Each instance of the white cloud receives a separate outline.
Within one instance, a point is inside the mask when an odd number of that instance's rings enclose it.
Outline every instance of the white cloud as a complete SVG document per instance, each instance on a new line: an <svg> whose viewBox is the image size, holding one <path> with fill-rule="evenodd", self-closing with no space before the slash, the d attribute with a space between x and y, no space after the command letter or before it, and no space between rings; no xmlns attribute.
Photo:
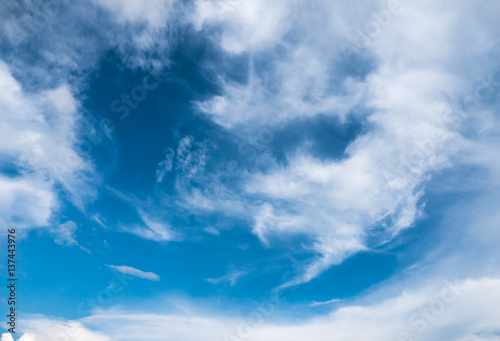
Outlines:
<svg viewBox="0 0 500 341"><path fill-rule="evenodd" d="M307 147L289 153L286 166L276 164L248 177L246 191L263 204L250 210L255 222L254 231L267 244L275 237L301 234L312 238L312 248L319 254L299 277L284 286L307 282L333 264L338 264L351 254L367 249L375 228L382 231L377 237L379 242L389 241L401 231L413 225L422 213L424 195L428 180L437 173L453 165L460 153L468 149L472 136L469 125L475 126L483 133L490 131L494 125L484 103L479 99L475 77L479 74L486 78L498 69L490 57L498 53L498 48L494 43L500 29L493 14L499 7L492 2L479 4L471 1L437 3L430 1L416 3L401 1L399 9L388 12L393 6L390 1L370 1L351 7L337 2L327 2L310 6L289 0L285 9L280 0L269 6L261 1L245 2L233 9L221 8L200 0L198 4L198 28L203 29L204 25L215 25L221 29L221 47L231 53L248 52L248 81L236 83L224 74L218 74L223 94L197 104L199 110L209 115L219 124L245 137L248 130L255 131L275 123L277 112L284 122L299 118L313 118L318 115L334 115L342 122L348 117L355 119L361 114L367 122L366 131L351 143L340 160L322 160L312 157ZM353 35L364 32L365 43L346 59L344 43L354 44ZM466 103L471 98L479 102L472 116ZM272 25L267 25L267 14L274 17ZM265 66L257 66L256 60L266 59ZM385 23L380 17L389 14ZM379 29L370 33L369 27ZM366 75L359 71L364 66Z"/></svg>
<svg viewBox="0 0 500 341"><path fill-rule="evenodd" d="M167 152L163 161L159 163L157 168L156 175L156 182L159 183L163 182L166 175L168 173L172 170L174 158L174 151L170 148Z"/></svg>
<svg viewBox="0 0 500 341"><path fill-rule="evenodd" d="M214 24L221 29L220 46L231 52L248 52L248 80L242 84L234 82L223 74L217 75L225 94L197 104L201 112L211 115L218 124L228 127L238 127L250 122L255 125L267 124L282 112L280 119L285 121L298 117L313 117L319 114L325 114L343 117L359 104L364 89L357 76L349 76L345 70L348 65L341 60L340 42L345 38L345 28L355 24L368 14L368 9L375 5L365 0L365 6L355 7L337 2L324 2L313 5L299 1L276 1L271 4L265 1L241 1L239 6L229 9L216 6L213 2L200 0L198 4L199 8L196 18ZM267 61L264 67L255 66L262 57Z"/></svg>
<svg viewBox="0 0 500 341"><path fill-rule="evenodd" d="M75 238L75 233L78 227L76 223L73 221L68 221L60 225L53 231L56 235L56 237L55 242L60 245L70 246L74 245L78 245L78 243Z"/></svg>
<svg viewBox="0 0 500 341"><path fill-rule="evenodd" d="M20 227L29 227L44 226L48 225L53 210L57 208L57 203L56 196L52 189L50 182L28 176L21 179L18 178L14 179L1 176L0 179L0 225L4 228L9 225L15 224Z"/></svg>
<svg viewBox="0 0 500 341"><path fill-rule="evenodd" d="M131 227L124 227L125 230L136 235L141 237L141 238L158 241L171 241L178 240L179 237L177 233L174 232L169 224L163 221L150 217L147 213L142 210L138 211L145 226L140 225L136 225Z"/></svg>
<svg viewBox="0 0 500 341"><path fill-rule="evenodd" d="M19 339L19 341L36 341L36 339L34 335L32 334L27 334L29 333L22 335ZM1 341L14 341L14 340L11 334L4 333L3 335L2 333Z"/></svg>
<svg viewBox="0 0 500 341"><path fill-rule="evenodd" d="M179 24L176 15L177 0L148 0L144 1L136 0L91 0L91 2L107 10L111 27L107 42L118 51L123 61L133 68L155 69L159 71L170 64L169 54L176 41L174 36Z"/></svg>
<svg viewBox="0 0 500 341"><path fill-rule="evenodd" d="M28 331L20 339L20 341L48 341L61 340L84 341L110 341L113 340L102 332L97 332L90 329L85 326L80 322L76 321L65 321L52 319L39 315L31 315L24 320L24 331Z"/></svg>
<svg viewBox="0 0 500 341"><path fill-rule="evenodd" d="M332 299L330 300L321 302L317 302L315 301L309 304L309 306L314 307L328 305L334 303L336 303L340 301L339 299Z"/></svg>
<svg viewBox="0 0 500 341"><path fill-rule="evenodd" d="M181 236L178 232L174 231L169 223L165 221L161 215L162 210L161 210L154 206L148 201L142 201L134 197L113 188L106 186L109 193L126 202L133 207L139 216L141 221L140 223L120 223L119 226L123 231L134 234L142 238L160 242L180 240Z"/></svg>
<svg viewBox="0 0 500 341"><path fill-rule="evenodd" d="M223 333L229 327L228 321L224 319L219 319L197 315L193 315L189 316L172 314L168 315L150 313L150 314L133 313L118 310L118 311L103 312L101 322L97 318L98 314L88 318L83 321L87 325L100 329L107 328L107 334L111 336L113 340L136 340L137 338L151 340L191 340L198 338L205 340L220 340ZM130 328L130 324L141 325L142 332L134 328ZM120 329L120 323L124 328Z"/></svg>
<svg viewBox="0 0 500 341"><path fill-rule="evenodd" d="M178 196L175 200L176 205L190 212L197 212L201 213L210 212L223 212L228 215L237 214L244 212L244 208L240 197L225 184L231 180L231 176L225 172L207 172L206 167L211 152L215 151L217 148L211 141L195 141L193 137L189 135L183 137L179 142L176 151L175 167L176 171L175 189Z"/></svg>
<svg viewBox="0 0 500 341"><path fill-rule="evenodd" d="M287 17L291 15L297 1L291 1L279 0L271 2L267 2L262 0L248 1L240 0L219 0L215 1L207 0L196 1L196 10L192 15L192 19L196 28L200 29L205 25L216 25L224 22L224 28L220 42L222 47L230 52L239 53L272 46L279 42L283 35L292 27L290 22L284 25Z"/></svg>
<svg viewBox="0 0 500 341"><path fill-rule="evenodd" d="M498 327L494 317L499 311L493 302L497 302L500 298L493 288L498 284L498 279L467 280L451 288L446 284L421 288L414 291L406 291L399 296L376 303L370 306L347 306L334 312L329 316L314 319L306 324L295 326L265 326L260 330L256 330L255 338L261 340L270 340L277 337L293 340L299 340L305 337L314 340L326 340L331 339L333 334L335 340L369 339L374 340L405 340L403 335L409 336L406 340L453 340L463 337L471 337L475 334L486 330L493 331Z"/></svg>
<svg viewBox="0 0 500 341"><path fill-rule="evenodd" d="M77 104L67 85L40 91L35 94L25 92L20 84L11 74L8 66L0 60L0 107L2 111L0 129L0 161L4 166L19 170L13 177L0 176L3 206L10 209L2 214L3 224L13 224L20 227L38 227L48 225L53 212L58 208L57 192L54 188L57 182L68 192L73 203L80 208L95 195L90 186L92 182L88 176L94 172L92 163L82 158L77 151L78 137L77 138L79 116L77 110Z"/></svg>
<svg viewBox="0 0 500 341"><path fill-rule="evenodd" d="M216 278L210 278L204 279L209 283L217 285L224 282L228 282L231 286L234 286L239 279L244 276L248 274L248 271L244 270L230 269L228 273L223 276Z"/></svg>
<svg viewBox="0 0 500 341"><path fill-rule="evenodd" d="M151 272L144 272L135 268L127 266L120 266L108 265L108 267L119 272L141 278L153 281L159 281L160 277L157 275Z"/></svg>
<svg viewBox="0 0 500 341"><path fill-rule="evenodd" d="M218 236L220 235L220 231L217 228L213 227L206 227L208 228L204 228L204 231L208 233L213 235Z"/></svg>
<svg viewBox="0 0 500 341"><path fill-rule="evenodd" d="M22 335L19 340L20 341L36 341L36 339L35 335L26 333L27 334Z"/></svg>
<svg viewBox="0 0 500 341"><path fill-rule="evenodd" d="M293 321L285 322L281 317L276 315L276 306L258 305L246 315L230 316L212 312L207 314L189 308L189 313L146 313L115 309L98 311L92 316L76 321L63 322L51 320L39 316L28 319L25 324L31 334L36 335L37 341L49 340L46 335L57 336L62 333L71 333L76 341L99 340L117 340L130 341L139 339L156 340L175 340L180 341L197 339L210 340L243 340L248 339L263 341L280 339L295 340L362 340L367 339L375 341L398 340L430 341L439 340L497 340L500 294L497 289L500 284L500 280L492 277L473 280L465 280L453 284L445 282L435 282L394 295L388 298L377 298L376 292L368 300L369 304L347 304L325 316L315 317L298 323Z"/></svg>
<svg viewBox="0 0 500 341"><path fill-rule="evenodd" d="M110 11L113 19L120 23L145 23L155 28L164 27L166 26L169 20L169 15L176 0L148 0L144 1L136 0L91 0L95 3Z"/></svg>
<svg viewBox="0 0 500 341"><path fill-rule="evenodd" d="M12 335L9 333L3 333L1 337L1 341L14 341Z"/></svg>
<svg viewBox="0 0 500 341"><path fill-rule="evenodd" d="M236 216L246 212L254 221L254 229L264 242L272 242L273 237L300 234L308 236L318 256L295 283L308 281L330 265L340 262L351 254L368 248L367 236L376 225L384 227L382 241L388 240L413 224L421 212L421 197L430 176L456 162L456 156L471 146L491 146L482 140L471 142L470 122L482 132L491 131L491 113L481 107L469 118L463 120L464 100L476 92L474 74L490 75L497 67L492 56L499 53L496 45L498 4L494 2L402 2L403 11L391 16L390 22L355 54L364 62L345 60L341 44L350 40L353 32L365 29L374 19L370 11L388 8L388 1L365 1L355 5L339 2L323 2L314 5L298 1L234 1L225 3L195 0L191 20L199 31L220 37L220 47L229 54L249 55L248 82L236 83L223 74L217 75L223 90L221 95L197 104L199 109L212 117L217 123L238 133L268 125L278 111L283 121L329 115L345 120L354 109L359 109L370 127L347 148L343 160L320 160L311 156L307 148L288 154L288 166L273 165L248 177L247 192L260 203L249 205L247 201L205 171L209 146L188 136L182 139L177 149L178 178L176 188L181 197L179 206L201 212L222 211ZM20 176L0 178L2 225L14 223L26 226L45 226L58 206L55 184L59 182L72 196L74 203L80 207L95 194L85 184L94 171L91 163L82 159L76 151L79 104L72 95L73 85L66 85L75 71L80 76L89 70L101 52L115 46L132 65L162 67L168 64L168 50L171 42L166 37L173 9L174 1L147 2L149 6L137 1L95 0L95 4L107 9L112 16L101 25L106 36L81 37L78 24L68 27L68 37L58 34L60 26L47 24L43 32L50 33L40 42L43 66L50 65L31 82L35 83L40 79L60 86L45 86L34 93L24 89L11 70L27 70L25 80L34 73L32 66L24 59L9 66L0 62L0 103L2 111L0 130L1 162L14 164L22 169ZM130 227L133 233L152 240L164 241L174 239L170 226L160 217L140 212L144 225ZM88 3L74 4L74 17L97 19L92 9L81 16L79 11ZM161 182L173 163L166 159L158 167L157 179ZM467 162L490 164L496 155L490 152ZM345 71L355 68L363 64L369 73ZM264 67L258 61L267 59Z"/></svg>

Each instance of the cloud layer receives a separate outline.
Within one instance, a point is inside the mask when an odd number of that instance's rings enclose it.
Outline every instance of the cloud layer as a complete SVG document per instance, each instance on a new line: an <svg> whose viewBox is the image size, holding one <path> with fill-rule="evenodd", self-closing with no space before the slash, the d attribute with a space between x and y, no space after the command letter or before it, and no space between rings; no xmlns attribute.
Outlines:
<svg viewBox="0 0 500 341"><path fill-rule="evenodd" d="M37 341L51 340L54 336L69 334L75 340L109 340L130 341L140 338L150 340L192 340L200 337L206 340L244 340L248 339L262 341L279 339L300 340L306 338L314 340L334 340L339 341L356 339L385 340L498 340L498 321L500 297L497 288L500 283L498 279L492 278L462 281L457 283L440 282L414 290L405 291L397 296L376 301L369 305L347 305L326 316L314 318L300 323L286 324L273 322L274 308L267 303L241 319L219 316L206 316L201 313L179 314L144 313L119 310L99 311L94 315L79 321L62 322L34 316L26 321L27 330L35 335ZM101 331L92 331L88 328Z"/></svg>

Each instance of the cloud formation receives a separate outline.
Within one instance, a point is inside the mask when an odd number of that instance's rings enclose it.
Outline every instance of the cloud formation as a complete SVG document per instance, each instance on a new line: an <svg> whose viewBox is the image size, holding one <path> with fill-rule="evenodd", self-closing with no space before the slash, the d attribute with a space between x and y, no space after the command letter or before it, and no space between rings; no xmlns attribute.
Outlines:
<svg viewBox="0 0 500 341"><path fill-rule="evenodd" d="M231 286L234 286L239 279L244 276L248 274L248 271L244 270L230 269L227 274L217 278L210 278L204 279L208 282L217 285L224 282L228 282Z"/></svg>
<svg viewBox="0 0 500 341"><path fill-rule="evenodd" d="M146 272L127 266L122 266L108 265L108 267L118 272L134 276L139 278L146 279L152 281L159 281L160 277L156 274L151 272Z"/></svg>
<svg viewBox="0 0 500 341"><path fill-rule="evenodd" d="M417 289L409 290L391 298L379 299L369 305L357 304L347 305L326 316L313 318L299 323L275 323L272 309L265 309L245 318L224 317L224 315L206 316L201 313L181 314L144 313L119 310L101 311L80 321L60 322L38 317L27 320L27 329L36 336L37 341L49 340L48 335L57 335L65 330L73 332L74 340L116 340L131 341L141 337L150 340L192 340L200 337L206 340L243 340L248 339L263 341L280 339L299 340L306 338L314 340L334 340L338 341L368 339L376 341L389 340L498 340L498 319L500 297L497 288L500 281L494 278L483 278L476 280L468 280L455 283L445 282L438 282ZM100 331L91 331L90 328Z"/></svg>
<svg viewBox="0 0 500 341"><path fill-rule="evenodd" d="M292 1L278 1L269 6L260 1L244 2L238 8L222 9L198 0L198 29L213 26L221 29L220 47L231 54L248 53L248 81L238 83L223 74L219 77L223 94L197 104L200 111L210 116L221 125L244 136L248 130L259 132L271 124L277 115L286 122L326 115L337 117L342 122L349 117L366 119L366 130L349 145L340 160L322 159L312 156L306 145L288 153L286 163L275 162L268 169L250 174L246 183L247 192L262 203L253 209L254 231L267 245L272 237L300 234L312 238L311 248L319 254L303 273L288 285L307 282L332 265L341 263L346 257L371 247L376 229L378 243L389 241L412 225L423 213L426 185L432 176L454 165L459 155L493 127L486 99L492 100L496 82L490 79L498 70L489 56L498 52L498 47L492 44L499 30L491 13L493 3L478 5L469 1L460 2L461 11L455 8L456 3L385 1L366 2L366 8L347 8L340 2L319 3L312 6ZM469 31L471 27L483 37L479 42ZM265 66L255 66L259 58L266 58ZM251 40L246 32L253 32Z"/></svg>
<svg viewBox="0 0 500 341"><path fill-rule="evenodd" d="M69 193L72 202L78 207L83 208L85 203L94 197L95 193L91 186L90 176L94 173L94 165L80 155L78 148L79 138L78 134L79 122L78 104L67 85L62 85L56 88L42 90L34 94L25 92L22 86L12 75L6 63L0 61L0 93L0 105L2 109L0 135L0 157L2 168L11 170L11 176L0 175L2 196L2 226L13 223L22 228L48 226L53 212L59 208L58 192L55 188L57 184Z"/></svg>
<svg viewBox="0 0 500 341"><path fill-rule="evenodd" d="M93 113L81 113L91 75L111 52L127 70L161 70L170 65L170 54L182 29L190 42L201 40L204 51L217 57L199 66L218 87L216 94L197 97L190 106L207 126L215 122L219 133L229 137L242 159L241 143L256 135L263 137L271 127L310 124L327 117L342 125L358 122L363 128L337 156L319 155L312 148L318 139L286 144L279 157L271 141L256 158L241 163L238 172L217 172L234 168L214 158L218 145L191 132L179 132L176 145L168 146L151 164L149 179L157 192L140 200L128 192L105 187L109 193L133 206L139 223L116 223L99 213L92 216L95 222L157 243L183 239L183 223L171 222L172 211L214 218L204 232L225 238L211 223L236 217L235 227L251 230L266 248L280 247L283 255L295 257L296 244L290 241L300 240L299 255L314 253L296 277L280 286L281 290L309 282L331 267L362 251L371 250L396 240L424 216L429 192L444 201L467 192L482 198L475 203L452 206L440 223L430 223L432 242L415 248L419 262L398 275L407 277L402 291L392 279L351 300L296 303L299 309L336 307L326 315L290 320L265 309L256 315L240 316L183 307L188 313L130 311L125 308L97 309L92 316L74 322L36 316L28 319L22 341L63 339L100 341L145 339L150 340L354 340L498 340L500 308L498 269L498 188L500 181L498 105L498 45L500 4L496 1L362 1L355 4L341 1L308 2L295 0L147 1L91 0L58 7L61 20L48 20L28 35L10 15L1 14L2 44L15 52L2 54L0 69L0 227L13 224L25 229L52 225L56 243L69 246L78 245L75 234L80 224L57 215L64 208L61 196L67 194L70 202L84 213L87 204L97 197L100 177L91 158L82 156L82 135L95 134ZM117 272L159 282L159 275L126 266L107 265ZM221 277L205 279L208 283L234 285L247 271L231 270ZM31 16L48 14L30 2L24 2ZM238 60L238 78L226 67L230 60ZM453 284L434 279L445 274L460 280ZM11 13L23 13L13 1Z"/></svg>
<svg viewBox="0 0 500 341"><path fill-rule="evenodd" d="M25 324L27 332L18 340L23 341L45 341L56 340L89 341L111 341L112 339L101 332L94 331L85 326L81 322L75 321L66 321L48 318L40 315L33 315L25 320Z"/></svg>

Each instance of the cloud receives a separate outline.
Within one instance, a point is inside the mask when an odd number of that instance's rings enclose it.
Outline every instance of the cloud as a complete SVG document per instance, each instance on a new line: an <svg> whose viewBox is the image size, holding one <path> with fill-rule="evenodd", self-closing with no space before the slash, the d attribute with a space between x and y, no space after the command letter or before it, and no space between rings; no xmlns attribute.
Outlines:
<svg viewBox="0 0 500 341"><path fill-rule="evenodd" d="M151 272L144 272L135 268L127 266L120 266L108 265L108 267L112 269L122 273L127 274L144 279L146 279L152 281L159 281L160 279L161 278L157 275Z"/></svg>
<svg viewBox="0 0 500 341"><path fill-rule="evenodd" d="M9 333L3 333L1 337L1 341L14 341L11 334Z"/></svg>
<svg viewBox="0 0 500 341"><path fill-rule="evenodd" d="M170 63L169 54L176 41L175 31L178 27L175 5L179 2L174 0L148 1L146 5L139 1L103 0L88 0L77 3L62 1L48 5L44 3L17 2L8 4L2 12L1 31L6 33L2 43L16 48L17 52L23 51L32 40L38 40L37 51L32 51L28 54L16 53L17 58L10 61L26 74L34 72L46 79L70 79L84 86L81 76L85 76L96 68L100 59L109 50L114 50L122 61L130 67L161 70ZM81 35L81 29L98 24L101 30L88 30L85 35ZM38 54L38 62L31 65L28 61L31 53Z"/></svg>
<svg viewBox="0 0 500 341"><path fill-rule="evenodd" d="M128 1L118 0L91 0L90 2L105 10L108 15L107 20L109 21L110 31L106 40L119 54L124 62L133 68L154 69L158 72L170 64L169 56L176 43L176 31L179 27L177 7L181 4L176 0L149 0L145 2L137 0Z"/></svg>
<svg viewBox="0 0 500 341"><path fill-rule="evenodd" d="M230 9L220 8L209 1L198 1L199 11L195 18L211 23L221 30L220 46L230 53L245 52L249 54L247 69L248 81L237 83L223 73L218 74L218 79L223 90L223 94L197 104L201 112L211 116L219 124L226 127L238 128L248 123L255 125L266 125L277 116L285 122L298 117L313 117L319 114L333 115L343 117L358 105L364 90L357 75L350 75L344 70L350 66L339 58L341 54L340 43L345 37L344 31L348 21L352 26L374 5L369 2L365 2L367 9L353 8L338 2L331 2L312 5L299 1L283 1L279 0L271 5L264 1L241 1L240 5ZM257 61L265 57L266 63L260 67Z"/></svg>
<svg viewBox="0 0 500 341"><path fill-rule="evenodd" d="M217 228L213 227L206 227L208 228L204 228L204 231L208 233L213 235L218 236L220 235L220 231Z"/></svg>
<svg viewBox="0 0 500 341"><path fill-rule="evenodd" d="M91 330L78 321L65 321L48 318L41 315L31 315L24 320L24 330L28 332L21 337L19 341L46 341L59 340L86 341L109 341L113 340L104 333Z"/></svg>
<svg viewBox="0 0 500 341"><path fill-rule="evenodd" d="M168 223L150 217L145 211L139 210L138 212L145 226L137 225L128 227L123 225L123 229L142 238L157 241L174 241L179 239L179 235L173 231Z"/></svg>
<svg viewBox="0 0 500 341"><path fill-rule="evenodd" d="M238 279L248 274L248 271L244 270L240 270L232 269L225 275L217 278L210 278L204 279L208 282L212 284L217 285L223 282L229 282L230 285L233 286L235 285Z"/></svg>
<svg viewBox="0 0 500 341"><path fill-rule="evenodd" d="M37 340L36 336L34 334L26 333L19 338L19 341L37 341ZM13 336L12 338L11 334L4 333L3 335L2 333L1 341L14 341ZM88 339L78 339L81 340L90 340ZM38 340L41 340L40 337Z"/></svg>
<svg viewBox="0 0 500 341"><path fill-rule="evenodd" d="M148 6L142 6L142 2L103 0L97 1L71 2L61 1L53 3L12 2L2 7L0 25L5 34L0 42L3 48L0 58L0 108L3 114L0 118L0 139L1 193L0 226L13 224L21 228L32 228L52 225L57 220L55 215L65 202L59 198L62 190L74 205L84 211L87 204L96 198L101 176L96 170L91 159L94 150L101 142L99 134L112 138L97 128L100 124L92 112L84 112L79 99L85 98L88 87L88 76L97 69L101 60L110 50L114 50L126 65L132 68L162 69L169 64L170 45L174 44L170 29L177 26L170 18L175 1L150 2ZM149 237L157 239L167 238L160 230ZM88 29L98 24L99 30ZM10 174L2 174L5 168ZM38 42L33 50L33 41Z"/></svg>
<svg viewBox="0 0 500 341"><path fill-rule="evenodd" d="M26 334L22 335L19 339L19 341L36 341L35 335L26 333L28 334ZM1 341L15 341L10 333L4 333L3 335L2 333Z"/></svg>
<svg viewBox="0 0 500 341"><path fill-rule="evenodd" d="M170 148L167 152L164 160L158 164L158 167L156 173L156 182L159 183L163 182L166 175L168 173L172 170L174 158L174 151Z"/></svg>
<svg viewBox="0 0 500 341"><path fill-rule="evenodd" d="M55 188L57 183L69 194L74 206L81 208L96 195L91 186L90 175L94 174L94 168L91 162L83 158L78 151L78 142L79 116L76 102L67 85L62 85L56 88L41 90L34 94L25 92L20 84L12 75L7 65L0 60L0 106L2 110L0 134L0 160L2 167L14 170L11 176L0 175L3 206L10 209L2 214L3 224L14 224L21 228L47 226L52 215L59 207L58 192Z"/></svg>
<svg viewBox="0 0 500 341"><path fill-rule="evenodd" d="M168 222L166 222L161 215L161 210L156 207L149 201L143 201L133 196L129 195L111 187L107 186L107 189L109 193L131 205L137 213L140 219L140 223L120 223L119 225L122 231L134 234L142 238L160 242L180 240L181 236L178 232L174 231Z"/></svg>
<svg viewBox="0 0 500 341"><path fill-rule="evenodd" d="M82 208L97 195L92 185L98 177L92 163L79 154L80 104L74 95L85 88L86 78L106 51L115 50L129 68L163 68L169 65L169 51L175 44L176 29L187 21L193 24L198 33L218 44L226 59L237 55L247 61L245 81L238 81L220 69L215 69L221 92L217 96L194 103L196 108L235 136L245 137L279 121L313 120L322 115L333 116L342 123L351 120L364 122L363 132L355 138L339 159L318 158L305 145L287 152L286 162L279 163L267 152L265 167L254 167L237 180L243 183L244 191L229 186L208 170L207 163L215 149L206 141L197 141L189 134L157 165L157 183L165 183L167 173L176 169L174 206L198 213L219 212L251 221L254 232L270 247L275 240L298 235L305 237L304 247L317 253L300 275L286 286L308 282L333 264L338 264L351 255L391 240L413 225L423 213L428 183L433 176L460 163L493 167L495 153L491 143L496 137L494 114L477 85L476 74L488 77L499 68L490 56L498 55L496 14L499 5L493 2L401 2L401 9L389 13L389 1L364 1L355 6L341 2L323 2L316 4L292 0L218 2L199 0L182 4L172 1L149 2L147 6L137 1L95 0L59 7L61 20L47 20L45 26L32 34L38 45L35 64L24 53L4 54L6 62L0 62L0 103L2 111L0 130L0 162L13 172L0 176L1 225L15 224L24 227L47 226L60 205L57 187L69 192L74 205ZM144 238L157 241L174 240L176 236L164 218L145 204L137 209L142 223L123 228ZM29 44L18 35L15 13L24 12L16 9L1 15L5 41L22 48ZM477 148L487 147L489 152L473 157L469 154ZM98 21L100 29L82 36L83 28L92 27ZM42 8L29 5L29 14L42 14ZM73 243L71 229L67 230L66 243ZM354 48L353 53L346 55L345 43ZM471 111L470 98L478 103ZM368 32L369 27L380 29Z"/></svg>
<svg viewBox="0 0 500 341"><path fill-rule="evenodd" d="M22 335L20 339L18 340L21 341L36 341L36 339L35 335L26 333L27 334Z"/></svg>
<svg viewBox="0 0 500 341"><path fill-rule="evenodd" d="M317 302L315 301L310 304L309 305L309 306L314 307L320 306L327 305L341 301L338 299L332 299L327 301L321 302Z"/></svg>
<svg viewBox="0 0 500 341"><path fill-rule="evenodd" d="M137 0L128 1L120 0L93 0L93 2L110 11L113 19L120 23L145 23L156 28L166 26L168 22L170 13L176 0L162 0L158 1L150 0L145 2Z"/></svg>
<svg viewBox="0 0 500 341"><path fill-rule="evenodd" d="M14 223L20 227L26 227L47 226L54 210L58 207L56 198L56 194L52 191L52 187L50 183L30 176L23 177L22 179L16 179L0 176L0 200L1 204L0 213L0 224L5 227Z"/></svg>
<svg viewBox="0 0 500 341"><path fill-rule="evenodd" d="M496 324L490 314L496 314L494 304L484 304L489 300L496 302L499 298L497 294L492 291L493 286L497 284L498 279L482 279L461 282L454 286L446 285L425 287L414 291L407 291L399 296L376 303L370 306L347 306L339 309L328 316L314 319L305 325L297 326L265 326L260 330L255 330L262 340L270 340L274 337L280 336L291 340L299 340L304 337L316 340L325 340L333 334L335 340L367 339L374 340L402 339L411 340L432 340L445 339L450 340L462 337L471 337L476 333L485 330L495 330ZM474 319L476 312L480 315L481 319Z"/></svg>
<svg viewBox="0 0 500 341"><path fill-rule="evenodd" d="M484 80L499 70L489 57L499 52L493 43L500 29L491 13L499 5L490 3L480 5L469 1L460 2L458 11L455 3L366 1L361 7L350 7L338 2L326 2L312 6L294 1L276 2L269 6L262 1L243 2L241 6L229 9L197 1L197 28L210 34L209 26L220 29L220 45L229 55L247 53L247 80L238 83L223 71L216 73L223 93L196 104L200 111L228 130L243 138L274 124L277 118L285 123L298 119L312 120L321 114L335 117L342 123L349 119L364 122L364 130L346 149L340 159L323 159L313 156L307 145L288 152L286 163L271 160L269 167L251 172L246 179L246 193L239 193L254 221L253 229L265 244L294 235L302 235L310 240L308 247L318 254L288 286L308 282L333 264L338 264L351 255L392 240L402 231L414 225L424 212L426 187L433 176L454 166L462 152L470 149L470 142L481 140L481 135L493 131L492 114L484 97L485 90L494 87L492 83L484 85ZM352 54L346 53L346 43L355 49ZM268 15L274 19L268 23Z"/></svg>
<svg viewBox="0 0 500 341"><path fill-rule="evenodd" d="M276 304L271 302L259 306L246 316L227 316L217 313L205 314L191 309L189 314L181 313L145 313L120 309L100 310L93 315L77 321L62 322L36 316L26 320L26 329L40 341L48 340L47 335L57 336L62 332L72 332L76 340L116 340L131 341L141 338L149 340L184 340L203 339L209 341L214 340L242 340L250 338L257 341L263 341L280 339L297 340L309 339L320 341L333 339L337 341L370 339L375 341L390 340L468 340L497 339L500 294L496 289L500 284L500 280L495 278L472 279L455 282L434 282L387 297L380 298L376 292L369 298L370 304L355 303L347 304L325 316L315 317L297 323L293 321L285 321L276 315Z"/></svg>
<svg viewBox="0 0 500 341"><path fill-rule="evenodd" d="M207 169L207 165L211 160L211 155L218 148L213 142L208 140L200 141L195 141L194 136L188 135L180 139L176 151L174 165L176 172L175 182L174 187L177 195L175 199L175 204L179 207L189 212L204 213L222 212L227 215L239 214L243 212L244 208L241 197L226 185L230 177L227 173L214 172Z"/></svg>
<svg viewBox="0 0 500 341"><path fill-rule="evenodd" d="M79 243L76 239L76 230L78 229L78 225L73 221L70 220L56 226L51 227L51 234L55 237L54 242L59 245L66 246L66 247L77 246L83 251L89 254L91 254L90 250L79 244Z"/></svg>
<svg viewBox="0 0 500 341"><path fill-rule="evenodd" d="M192 14L192 20L196 28L200 29L205 26L216 26L222 22L224 23L223 30L220 41L222 47L229 52L240 53L272 46L278 42L291 26L291 22L284 26L285 19L290 15L297 2L280 0L271 3L260 0L253 1L233 0L223 0L217 1L201 0L195 2L196 10Z"/></svg>
<svg viewBox="0 0 500 341"><path fill-rule="evenodd" d="M78 245L78 243L75 238L75 233L78 227L76 223L73 221L68 221L64 223L59 225L57 229L53 230L56 235L56 239L55 240L56 244L63 245L67 246Z"/></svg>

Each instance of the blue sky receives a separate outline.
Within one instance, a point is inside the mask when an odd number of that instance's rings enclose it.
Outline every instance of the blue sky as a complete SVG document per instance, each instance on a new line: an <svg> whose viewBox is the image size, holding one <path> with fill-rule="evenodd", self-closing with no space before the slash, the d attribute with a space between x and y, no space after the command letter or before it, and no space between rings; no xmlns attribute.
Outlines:
<svg viewBox="0 0 500 341"><path fill-rule="evenodd" d="M498 192L500 182L498 110L500 87L498 3L491 1L364 1L354 4L345 1L255 0L88 0L86 1L8 1L0 5L0 224L4 246L8 227L18 230L18 333L10 336L5 329L1 341L90 340L316 340L500 340ZM0 299L3 311L8 311L6 299Z"/></svg>

